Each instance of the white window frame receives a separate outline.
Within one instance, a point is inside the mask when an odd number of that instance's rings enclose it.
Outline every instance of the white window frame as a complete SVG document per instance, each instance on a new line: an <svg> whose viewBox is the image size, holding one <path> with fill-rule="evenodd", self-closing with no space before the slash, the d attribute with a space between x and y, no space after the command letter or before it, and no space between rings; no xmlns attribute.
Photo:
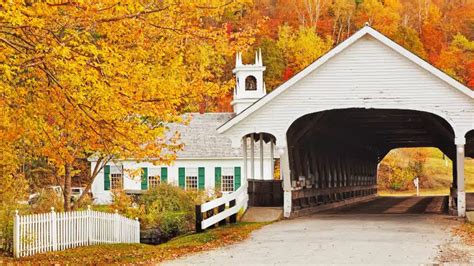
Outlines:
<svg viewBox="0 0 474 266"><path fill-rule="evenodd" d="M185 190L198 190L199 182L199 177L198 168L185 168ZM193 179L195 179L195 181L194 183L194 180L189 184L188 180L190 180L190 182L192 178ZM189 187L191 186L189 185L193 185L195 184L195 187Z"/></svg>
<svg viewBox="0 0 474 266"><path fill-rule="evenodd" d="M110 189L113 190L119 190L124 189L124 177L123 172L120 167L120 171L119 172L118 167L114 167L117 169L111 169L110 178ZM113 171L114 170L116 171ZM120 184L117 184L118 183Z"/></svg>
<svg viewBox="0 0 474 266"><path fill-rule="evenodd" d="M230 193L234 191L235 191L235 179L234 168L232 167L224 167L223 169L222 167L221 178L221 191L224 193ZM229 179L230 177L231 182L227 182L230 180L226 180L224 179ZM230 185L232 189L230 190L228 186Z"/></svg>
<svg viewBox="0 0 474 266"><path fill-rule="evenodd" d="M150 167L149 169L148 167L147 185L148 189L151 189L155 187L160 184L161 184L161 167ZM157 180L157 184L153 185L152 184L151 180L153 180L154 178L156 182Z"/></svg>
<svg viewBox="0 0 474 266"><path fill-rule="evenodd" d="M161 176L157 174L155 175L149 175L148 178L148 187L149 189L152 188L159 186L161 183Z"/></svg>

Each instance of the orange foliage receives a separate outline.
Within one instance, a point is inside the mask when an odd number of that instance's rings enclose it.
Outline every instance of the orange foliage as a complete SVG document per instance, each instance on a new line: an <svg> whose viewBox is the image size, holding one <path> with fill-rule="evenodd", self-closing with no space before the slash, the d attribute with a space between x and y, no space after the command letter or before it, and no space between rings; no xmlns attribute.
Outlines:
<svg viewBox="0 0 474 266"><path fill-rule="evenodd" d="M255 0L254 5L248 7L241 24L255 24L260 19L266 18L256 38L255 48L261 47L262 40L269 39L278 41L278 29L284 25L291 27L294 32L298 32L301 27L313 28L321 38L331 37L334 46L341 42L363 26L365 22L369 22L374 28L385 34L403 46L446 72L468 86L474 89L472 50L466 49L458 49L454 51L453 46L454 37L459 34L472 42L474 35L474 0L462 0L456 1L438 0L413 1L409 0L264 0ZM280 74L267 76L267 83L271 89L289 78L288 63L299 66L298 62L288 62L281 72L281 65L274 66L275 60L266 61L267 71L278 70ZM264 49L277 49L277 46L268 46ZM297 73L300 69L292 69L291 74ZM266 52L272 54L276 52Z"/></svg>

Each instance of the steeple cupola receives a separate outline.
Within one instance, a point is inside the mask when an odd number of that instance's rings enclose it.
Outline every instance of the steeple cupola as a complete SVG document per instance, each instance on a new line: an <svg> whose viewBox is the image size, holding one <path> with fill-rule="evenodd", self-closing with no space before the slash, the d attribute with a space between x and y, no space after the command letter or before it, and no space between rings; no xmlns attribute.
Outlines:
<svg viewBox="0 0 474 266"><path fill-rule="evenodd" d="M266 90L263 78L263 73L266 68L263 64L261 50L256 53L255 60L255 64L251 64L247 65L242 63L242 54L238 52L236 55L236 65L233 71L236 77L236 87L234 90L234 94L232 103L234 113L238 114L244 110L256 101L266 95Z"/></svg>

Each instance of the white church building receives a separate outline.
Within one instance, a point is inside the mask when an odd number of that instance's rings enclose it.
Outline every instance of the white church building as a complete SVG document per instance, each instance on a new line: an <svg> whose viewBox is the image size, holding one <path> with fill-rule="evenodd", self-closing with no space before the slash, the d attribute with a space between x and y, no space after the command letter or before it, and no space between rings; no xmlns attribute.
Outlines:
<svg viewBox="0 0 474 266"><path fill-rule="evenodd" d="M265 205L278 205L283 207L285 218L377 196L377 166L391 149L409 147L436 147L453 161L453 176L449 204L452 213L462 216L466 214L464 157L474 157L474 92L467 87L399 45L371 27L367 25L270 93L265 92L263 57L257 52L255 64L247 65L242 63L241 54L237 55L236 66L233 71L237 81L232 104L234 113L219 113L191 114L193 118L189 125L170 125L171 130L180 131L184 146L173 165L156 166L150 163L127 160L110 163L97 176L91 189L96 202L105 203L111 201L111 188L121 188L131 191L144 191L163 181L187 189L219 190L230 193L227 198L243 193L242 201L236 206L245 208L248 194L250 206ZM142 178L129 178L125 169L144 169ZM277 160L280 180L274 180L274 171ZM281 197L271 198L281 193Z"/></svg>
<svg viewBox="0 0 474 266"><path fill-rule="evenodd" d="M175 185L185 189L203 189L211 193L216 190L225 193L234 191L240 187L242 183L243 160L241 147L233 147L230 139L218 133L217 129L236 115L267 94L263 76L264 68L260 51L255 56L255 64L243 64L241 54L237 54L236 66L233 72L236 77L236 85L232 104L234 113L190 113L184 115L192 117L189 124L173 124L169 125L170 132L179 132L185 148L177 153L177 158L172 165L155 165L151 162L139 162L131 160L120 160L109 163L98 175L92 185L92 192L95 204L111 203L113 189L123 189L126 193L138 194L163 182ZM272 180L274 173L274 143L267 138L256 133L248 141L249 152L253 151L248 159L250 167L246 170L248 175L260 180ZM136 173L138 169L142 169L142 176L138 177L131 173ZM91 168L95 168L95 161L91 158Z"/></svg>

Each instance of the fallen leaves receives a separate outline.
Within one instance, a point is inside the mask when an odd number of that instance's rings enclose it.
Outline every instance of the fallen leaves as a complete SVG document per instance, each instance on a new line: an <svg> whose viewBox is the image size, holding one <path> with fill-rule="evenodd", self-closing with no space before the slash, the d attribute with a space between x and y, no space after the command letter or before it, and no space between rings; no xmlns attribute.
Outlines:
<svg viewBox="0 0 474 266"><path fill-rule="evenodd" d="M0 257L0 264L7 263L59 264L121 264L156 263L177 258L194 253L213 249L232 244L244 240L249 237L250 233L258 229L268 223L238 223L238 224L219 227L215 229L211 229L199 234L190 234L178 237L166 243L160 245L130 244L112 244L83 247L57 252L46 253L19 259L15 259L7 257Z"/></svg>
<svg viewBox="0 0 474 266"><path fill-rule="evenodd" d="M453 229L453 233L458 236L462 238L463 242L464 242L468 245L474 246L474 224L470 223L465 223L460 226Z"/></svg>

